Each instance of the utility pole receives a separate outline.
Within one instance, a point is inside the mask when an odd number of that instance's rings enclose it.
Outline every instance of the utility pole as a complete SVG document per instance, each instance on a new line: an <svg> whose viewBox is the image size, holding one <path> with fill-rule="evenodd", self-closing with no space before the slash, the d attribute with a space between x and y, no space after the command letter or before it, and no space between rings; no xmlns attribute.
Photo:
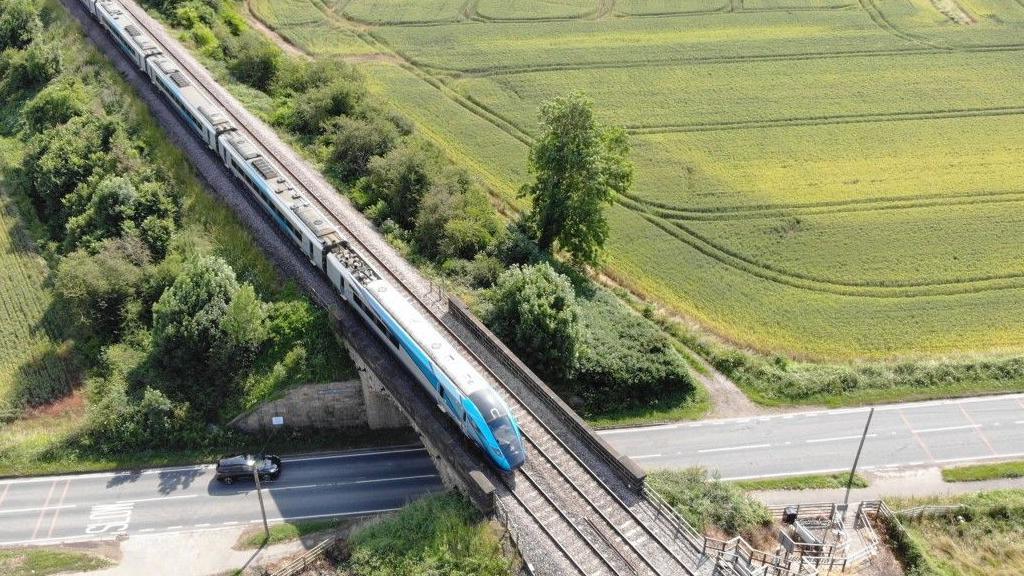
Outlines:
<svg viewBox="0 0 1024 576"><path fill-rule="evenodd" d="M857 469L859 461L872 419L875 409L873 406L869 412L868 418L862 435L852 468L848 480L844 500L842 507L842 511L845 512L848 507L848 503L852 487L853 479Z"/></svg>
<svg viewBox="0 0 1024 576"><path fill-rule="evenodd" d="M263 498L262 497L261 486L259 478L259 465L257 464L253 466L253 473L261 511L263 523L265 530L265 537L269 542L270 534Z"/></svg>

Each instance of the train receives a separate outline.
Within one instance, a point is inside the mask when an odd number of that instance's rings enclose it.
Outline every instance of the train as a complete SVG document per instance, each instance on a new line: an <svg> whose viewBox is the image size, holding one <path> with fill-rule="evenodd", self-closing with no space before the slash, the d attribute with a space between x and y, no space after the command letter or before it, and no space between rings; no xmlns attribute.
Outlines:
<svg viewBox="0 0 1024 576"><path fill-rule="evenodd" d="M190 128L249 191L277 225L359 315L434 399L438 407L452 419L460 431L481 449L494 466L507 473L523 466L526 456L522 430L513 412L470 361L452 346L395 285L383 278L351 245L338 226L294 184L274 160L266 155L233 123L224 109L214 103L198 88L175 57L163 50L140 22L118 0L79 0L131 61L148 78Z"/></svg>

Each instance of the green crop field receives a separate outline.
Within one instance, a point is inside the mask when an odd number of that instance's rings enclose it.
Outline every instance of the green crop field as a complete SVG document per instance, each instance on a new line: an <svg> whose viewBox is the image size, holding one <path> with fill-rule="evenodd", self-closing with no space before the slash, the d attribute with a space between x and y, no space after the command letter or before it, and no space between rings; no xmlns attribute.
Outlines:
<svg viewBox="0 0 1024 576"><path fill-rule="evenodd" d="M45 285L48 274L47 266L22 223L15 205L5 192L0 181L0 412L0 420L17 414L18 409L33 402L49 391L70 391L75 374L70 362L70 346L61 342L61 317L51 309L52 297ZM0 139L0 166L10 147Z"/></svg>
<svg viewBox="0 0 1024 576"><path fill-rule="evenodd" d="M929 0L253 0L253 10L310 53L352 55L376 91L389 99L455 160L468 166L512 208L523 208L515 192L528 177L525 155L537 132L537 111L542 101L578 88L589 94L604 121L624 126L630 132L636 171L634 188L613 206L606 272L625 286L662 302L728 340L763 351L832 360L1024 352L1024 88L1024 0L957 0L941 11Z"/></svg>

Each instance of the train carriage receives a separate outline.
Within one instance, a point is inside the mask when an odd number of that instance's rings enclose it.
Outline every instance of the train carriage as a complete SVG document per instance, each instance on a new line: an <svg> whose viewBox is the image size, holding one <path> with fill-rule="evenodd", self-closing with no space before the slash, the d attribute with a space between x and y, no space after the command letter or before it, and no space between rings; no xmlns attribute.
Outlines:
<svg viewBox="0 0 1024 576"><path fill-rule="evenodd" d="M441 409L451 417L466 436L479 445L499 468L510 472L525 462L525 451L517 422L503 401L472 365L445 340L435 328L402 294L386 281L343 239L337 226L232 124L223 110L212 103L181 70L180 64L172 55L164 53L136 20L115 0L81 0L86 9L96 17L128 57L168 99L182 118L250 191L285 232L382 339L415 377L433 396Z"/></svg>
<svg viewBox="0 0 1024 576"><path fill-rule="evenodd" d="M95 14L103 25L113 37L118 45L137 67L144 70L146 59L161 54L161 51L149 36L144 32L142 28L124 9L120 4L111 0L98 0L95 5Z"/></svg>

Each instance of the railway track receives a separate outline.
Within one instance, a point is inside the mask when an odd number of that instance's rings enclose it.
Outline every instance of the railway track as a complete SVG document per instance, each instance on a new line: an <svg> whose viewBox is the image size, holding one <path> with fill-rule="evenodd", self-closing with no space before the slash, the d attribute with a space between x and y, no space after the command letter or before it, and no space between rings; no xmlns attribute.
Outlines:
<svg viewBox="0 0 1024 576"><path fill-rule="evenodd" d="M505 505L517 505L563 557L567 565L580 574L621 576L650 574L660 576L693 575L690 565L695 561L680 541L673 539L652 507L634 504L641 512L636 511L605 483L527 403L442 320L442 312L431 306L420 291L378 255L378 247L371 246L364 238L365 231L357 230L335 207L339 200L337 193L302 169L293 166L291 158L266 144L267 140L261 132L252 128L254 123L238 103L204 73L196 71L194 62L181 46L169 38L164 29L138 6L127 0L121 0L125 8L147 31L164 52L176 58L192 82L224 110L238 129L268 157L273 158L284 173L328 214L348 236L351 247L380 274L405 292L408 302L422 311L425 316L493 385L515 412L530 450L526 464L514 475L496 474L506 492Z"/></svg>

